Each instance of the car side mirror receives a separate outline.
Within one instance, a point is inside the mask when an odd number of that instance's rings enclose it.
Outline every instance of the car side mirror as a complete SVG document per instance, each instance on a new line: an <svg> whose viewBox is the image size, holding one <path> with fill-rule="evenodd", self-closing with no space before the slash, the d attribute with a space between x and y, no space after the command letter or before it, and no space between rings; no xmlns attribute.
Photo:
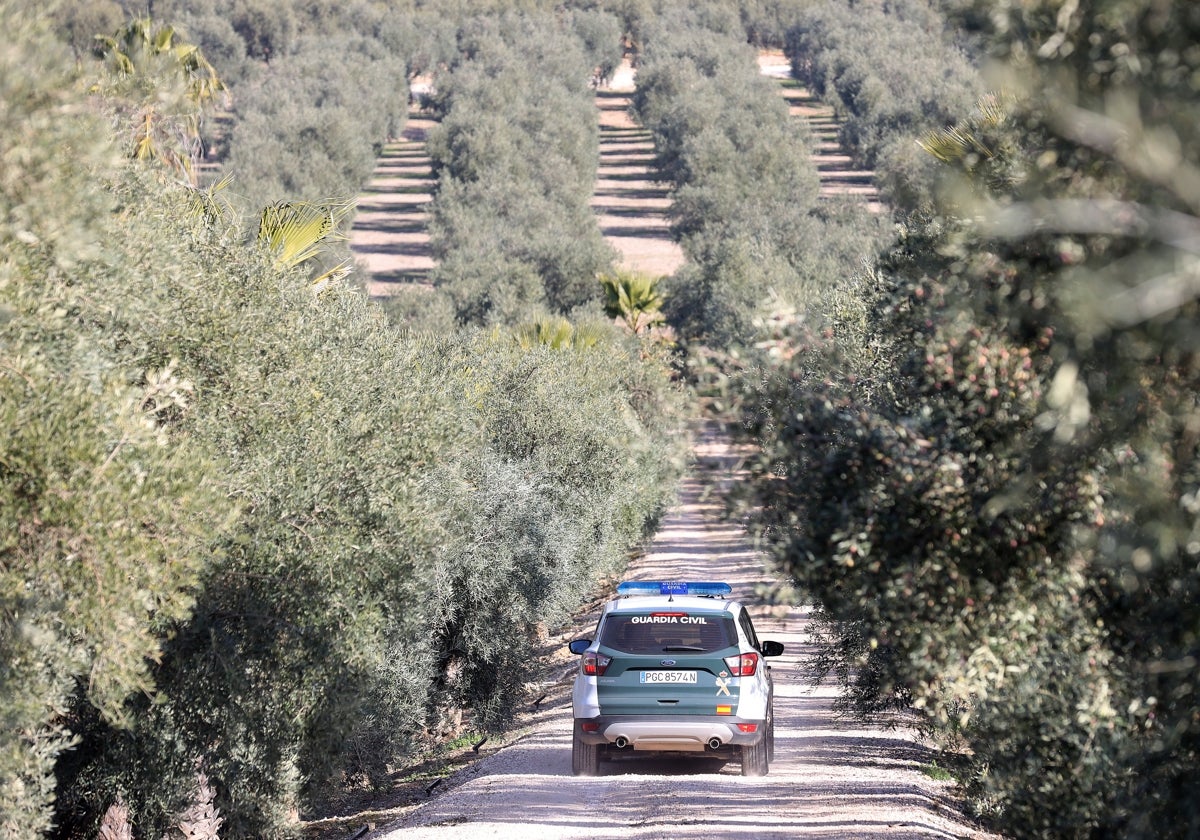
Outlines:
<svg viewBox="0 0 1200 840"><path fill-rule="evenodd" d="M762 641L762 655L765 657L773 657L783 655L785 648L782 643L775 641Z"/></svg>
<svg viewBox="0 0 1200 840"><path fill-rule="evenodd" d="M592 644L592 639L577 639L570 642L567 646L571 653L577 655L583 655Z"/></svg>

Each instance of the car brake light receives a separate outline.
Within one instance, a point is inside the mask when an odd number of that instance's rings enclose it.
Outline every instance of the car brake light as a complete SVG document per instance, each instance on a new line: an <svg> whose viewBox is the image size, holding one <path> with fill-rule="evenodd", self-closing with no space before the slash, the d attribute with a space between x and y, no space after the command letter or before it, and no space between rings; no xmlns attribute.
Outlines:
<svg viewBox="0 0 1200 840"><path fill-rule="evenodd" d="M730 671L731 675L735 677L752 676L756 673L759 657L758 653L746 653L725 658L725 662Z"/></svg>
<svg viewBox="0 0 1200 840"><path fill-rule="evenodd" d="M583 660L582 666L584 675L593 676L602 676L611 662L611 657L606 656L596 653L586 653Z"/></svg>
<svg viewBox="0 0 1200 840"><path fill-rule="evenodd" d="M757 731L757 723L738 723L737 726L740 731L744 733L753 733Z"/></svg>
<svg viewBox="0 0 1200 840"><path fill-rule="evenodd" d="M653 617L686 617L688 614L684 612L667 612L660 611L649 613Z"/></svg>

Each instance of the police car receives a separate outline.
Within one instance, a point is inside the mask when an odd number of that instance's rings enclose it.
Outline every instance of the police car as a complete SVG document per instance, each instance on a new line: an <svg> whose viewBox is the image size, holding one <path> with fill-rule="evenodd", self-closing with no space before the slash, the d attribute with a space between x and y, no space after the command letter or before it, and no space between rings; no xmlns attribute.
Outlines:
<svg viewBox="0 0 1200 840"><path fill-rule="evenodd" d="M600 760L628 750L740 759L742 776L766 776L773 753L772 679L765 659L785 652L781 642L759 640L745 606L725 598L733 591L727 583L634 581L618 585L618 598L605 605L593 638L570 641L568 648L582 659L573 687L573 734L572 767L574 775L597 775Z"/></svg>

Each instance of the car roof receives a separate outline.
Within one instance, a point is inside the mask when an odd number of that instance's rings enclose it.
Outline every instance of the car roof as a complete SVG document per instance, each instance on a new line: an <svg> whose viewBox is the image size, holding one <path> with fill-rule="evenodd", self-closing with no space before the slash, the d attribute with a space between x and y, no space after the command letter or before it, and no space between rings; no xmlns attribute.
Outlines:
<svg viewBox="0 0 1200 840"><path fill-rule="evenodd" d="M604 613L634 613L648 610L681 610L715 612L726 612L732 615L742 606L736 601L709 597L677 595L673 596L629 596L610 601L605 608Z"/></svg>

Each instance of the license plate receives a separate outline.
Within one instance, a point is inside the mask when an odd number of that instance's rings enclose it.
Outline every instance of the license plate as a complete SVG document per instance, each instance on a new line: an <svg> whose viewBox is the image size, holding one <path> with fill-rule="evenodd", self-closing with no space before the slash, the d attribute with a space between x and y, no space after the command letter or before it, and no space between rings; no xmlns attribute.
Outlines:
<svg viewBox="0 0 1200 840"><path fill-rule="evenodd" d="M697 683L697 671L673 670L675 671L641 671L640 676L640 682L644 684L673 684L682 683L693 684Z"/></svg>

